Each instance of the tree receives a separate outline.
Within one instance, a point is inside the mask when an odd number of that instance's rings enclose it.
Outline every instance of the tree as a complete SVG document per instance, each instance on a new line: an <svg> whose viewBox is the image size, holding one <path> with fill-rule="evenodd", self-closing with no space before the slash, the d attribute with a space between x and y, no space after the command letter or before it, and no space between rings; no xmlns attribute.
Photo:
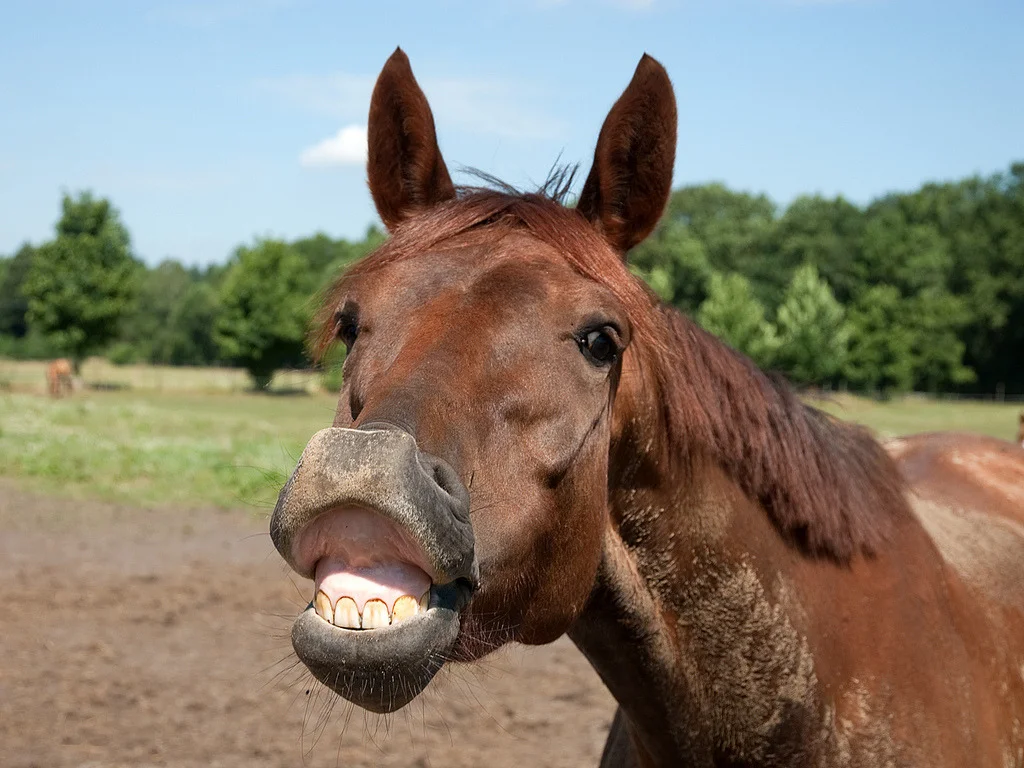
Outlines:
<svg viewBox="0 0 1024 768"><path fill-rule="evenodd" d="M701 245L710 269L724 273L737 272L748 278L756 296L768 305L778 302L778 295L774 292L778 270L765 256L769 249L771 234L775 225L776 206L767 196L731 191L718 182L704 185L684 187L672 193L663 222L666 227L673 225L684 228L685 233Z"/></svg>
<svg viewBox="0 0 1024 768"><path fill-rule="evenodd" d="M906 319L913 331L913 374L915 387L921 391L938 392L942 388L951 385L955 387L973 382L976 377L974 371L963 363L965 345L957 336L968 321L966 306L961 299L939 290L927 289L906 301Z"/></svg>
<svg viewBox="0 0 1024 768"><path fill-rule="evenodd" d="M629 262L631 270L646 281L661 299L688 313L694 313L707 296L707 287L713 271L708 261L704 245L690 231L687 226L677 221L667 220L648 238L629 253Z"/></svg>
<svg viewBox="0 0 1024 768"><path fill-rule="evenodd" d="M908 326L905 306L898 290L893 286L877 285L863 292L849 309L850 342L849 351L843 366L843 375L855 388L880 390L885 394L904 392L911 388L914 378L914 352L915 332Z"/></svg>
<svg viewBox="0 0 1024 768"><path fill-rule="evenodd" d="M4 268L0 276L0 334L21 338L27 334L28 329L27 324L28 300L24 293L23 288L36 251L32 246L25 243L13 257L4 260Z"/></svg>
<svg viewBox="0 0 1024 768"><path fill-rule="evenodd" d="M123 318L118 347L121 361L134 360L162 364L170 363L170 349L174 344L175 330L170 321L170 316L193 281L189 272L176 261L166 260L155 268L140 270L138 281L137 299L130 313Z"/></svg>
<svg viewBox="0 0 1024 768"><path fill-rule="evenodd" d="M171 343L167 351L167 362L173 365L211 365L218 361L219 349L214 337L214 330L220 308L217 292L209 282L201 281L190 284L178 302L173 308L169 317L169 324L174 330Z"/></svg>
<svg viewBox="0 0 1024 768"><path fill-rule="evenodd" d="M385 239L384 233L375 226L370 226L362 240L351 242L344 239L334 240L322 233L295 241L292 245L305 259L313 272L322 276L325 282L337 276L341 271L379 246Z"/></svg>
<svg viewBox="0 0 1024 768"><path fill-rule="evenodd" d="M833 378L839 372L847 354L849 331L844 319L844 310L836 300L827 282L821 279L814 265L805 265L795 272L776 315L781 342L778 357L780 366L795 381L805 384L820 384Z"/></svg>
<svg viewBox="0 0 1024 768"><path fill-rule="evenodd" d="M87 191L74 199L65 194L62 203L62 215L56 226L57 238L39 247L22 288L28 302L28 323L30 328L51 336L57 345L71 357L77 370L85 356L101 349L117 334L119 321L131 308L139 265L130 252L130 238L116 211L107 200L96 200Z"/></svg>
<svg viewBox="0 0 1024 768"><path fill-rule="evenodd" d="M283 242L266 240L252 246L239 248L223 280L220 292L221 310L216 322L214 338L225 360L244 367L250 374L257 389L264 390L268 388L274 372L281 367L304 365L304 337L309 315L309 301L314 289L308 264L294 248Z"/></svg>
<svg viewBox="0 0 1024 768"><path fill-rule="evenodd" d="M779 344L775 327L766 320L764 306L754 297L749 281L741 275L734 273L723 275L716 273L711 276L707 299L701 304L697 314L697 320L704 328L737 350L747 355L763 368L770 367L773 363Z"/></svg>
<svg viewBox="0 0 1024 768"><path fill-rule="evenodd" d="M926 288L940 289L945 287L953 264L947 241L933 222L917 222L908 220L901 197L891 197L872 204L867 211L857 269L860 282L864 285L883 283L897 287L903 295L911 295Z"/></svg>
<svg viewBox="0 0 1024 768"><path fill-rule="evenodd" d="M801 196L792 202L773 229L771 263L780 276L788 280L797 267L803 264L813 264L833 289L839 302L848 303L861 285L856 272L859 243L863 226L863 213L858 207L842 198L828 199L817 196ZM785 285L779 285L780 296Z"/></svg>

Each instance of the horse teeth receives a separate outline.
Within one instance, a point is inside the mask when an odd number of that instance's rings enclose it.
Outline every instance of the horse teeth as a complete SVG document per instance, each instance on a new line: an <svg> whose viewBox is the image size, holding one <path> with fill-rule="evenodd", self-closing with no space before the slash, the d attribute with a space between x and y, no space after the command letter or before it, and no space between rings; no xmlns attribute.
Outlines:
<svg viewBox="0 0 1024 768"><path fill-rule="evenodd" d="M420 610L424 612L428 610L429 606L430 596L430 592L428 589L421 597L419 602Z"/></svg>
<svg viewBox="0 0 1024 768"><path fill-rule="evenodd" d="M386 603L380 600L374 599L367 601L363 608L362 617L362 629L373 629L387 627L391 622L391 618Z"/></svg>
<svg viewBox="0 0 1024 768"><path fill-rule="evenodd" d="M335 626L351 629L360 629L360 615L355 601L350 597L342 597L335 606L333 622Z"/></svg>
<svg viewBox="0 0 1024 768"><path fill-rule="evenodd" d="M329 598L323 591L318 591L315 600L315 610L323 619L329 623L334 623L334 611Z"/></svg>
<svg viewBox="0 0 1024 768"><path fill-rule="evenodd" d="M406 595L397 599L392 610L392 623L396 623L417 614L420 609L419 602L412 596Z"/></svg>

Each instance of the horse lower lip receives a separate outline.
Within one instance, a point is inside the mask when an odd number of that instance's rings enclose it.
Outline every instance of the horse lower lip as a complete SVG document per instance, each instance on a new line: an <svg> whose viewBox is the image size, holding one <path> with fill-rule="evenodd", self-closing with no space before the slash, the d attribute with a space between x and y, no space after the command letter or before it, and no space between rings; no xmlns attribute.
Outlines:
<svg viewBox="0 0 1024 768"><path fill-rule="evenodd" d="M368 710L384 713L399 709L421 692L445 662L458 637L460 626L460 612L470 595L466 584L452 582L432 588L430 609L395 625L368 631L343 629L327 623L311 604L296 620L292 629L292 643L297 655L318 679L343 697Z"/></svg>

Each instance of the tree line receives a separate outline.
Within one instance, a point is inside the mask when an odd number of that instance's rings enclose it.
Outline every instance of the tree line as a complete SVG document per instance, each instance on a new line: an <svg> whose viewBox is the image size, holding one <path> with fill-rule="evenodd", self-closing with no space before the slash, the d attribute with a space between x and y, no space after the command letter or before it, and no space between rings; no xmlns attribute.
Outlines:
<svg viewBox="0 0 1024 768"><path fill-rule="evenodd" d="M779 371L800 385L842 387L884 394L906 392L1024 393L1024 163L1015 163L1004 173L924 186L914 192L885 195L861 207L841 197L803 196L782 209L766 196L731 190L718 183L676 189L654 234L630 253L630 266L662 297L766 369ZM360 241L336 239L320 234L290 242L263 239L237 248L224 265L188 269L172 258L150 269L133 254L128 232L111 202L84 194L64 197L53 240L39 245L26 244L0 263L0 355L24 357L107 355L114 363L143 362L177 365L238 365L248 369L257 387L266 387L276 369L309 365L303 342L317 293L343 268L380 245L385 235L373 226Z"/></svg>

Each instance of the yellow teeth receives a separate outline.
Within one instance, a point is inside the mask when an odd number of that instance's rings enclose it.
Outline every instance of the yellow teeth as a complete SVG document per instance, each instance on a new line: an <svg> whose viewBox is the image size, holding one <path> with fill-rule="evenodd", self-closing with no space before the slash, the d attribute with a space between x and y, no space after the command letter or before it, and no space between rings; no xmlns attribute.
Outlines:
<svg viewBox="0 0 1024 768"><path fill-rule="evenodd" d="M420 608L417 600L411 596L406 595L399 598L396 601L392 611L392 623L397 623L405 619L413 616L417 614Z"/></svg>
<svg viewBox="0 0 1024 768"><path fill-rule="evenodd" d="M336 605L334 616L334 624L339 627L353 629L360 629L360 615L355 601L349 597L342 597Z"/></svg>
<svg viewBox="0 0 1024 768"><path fill-rule="evenodd" d="M362 628L367 629L376 629L385 627L390 624L390 615L386 604L380 600L368 600L364 606L362 614Z"/></svg>
<svg viewBox="0 0 1024 768"><path fill-rule="evenodd" d="M349 629L380 629L413 617L427 610L429 606L430 593L428 589L419 600L408 594L397 599L391 611L383 600L377 599L368 600L360 613L354 599L346 596L339 599L336 605L332 606L329 597L322 591L317 592L314 602L314 607L317 614L326 621L338 627Z"/></svg>
<svg viewBox="0 0 1024 768"><path fill-rule="evenodd" d="M328 597L324 592L318 591L315 600L315 610L323 619L329 623L334 623L334 610Z"/></svg>

